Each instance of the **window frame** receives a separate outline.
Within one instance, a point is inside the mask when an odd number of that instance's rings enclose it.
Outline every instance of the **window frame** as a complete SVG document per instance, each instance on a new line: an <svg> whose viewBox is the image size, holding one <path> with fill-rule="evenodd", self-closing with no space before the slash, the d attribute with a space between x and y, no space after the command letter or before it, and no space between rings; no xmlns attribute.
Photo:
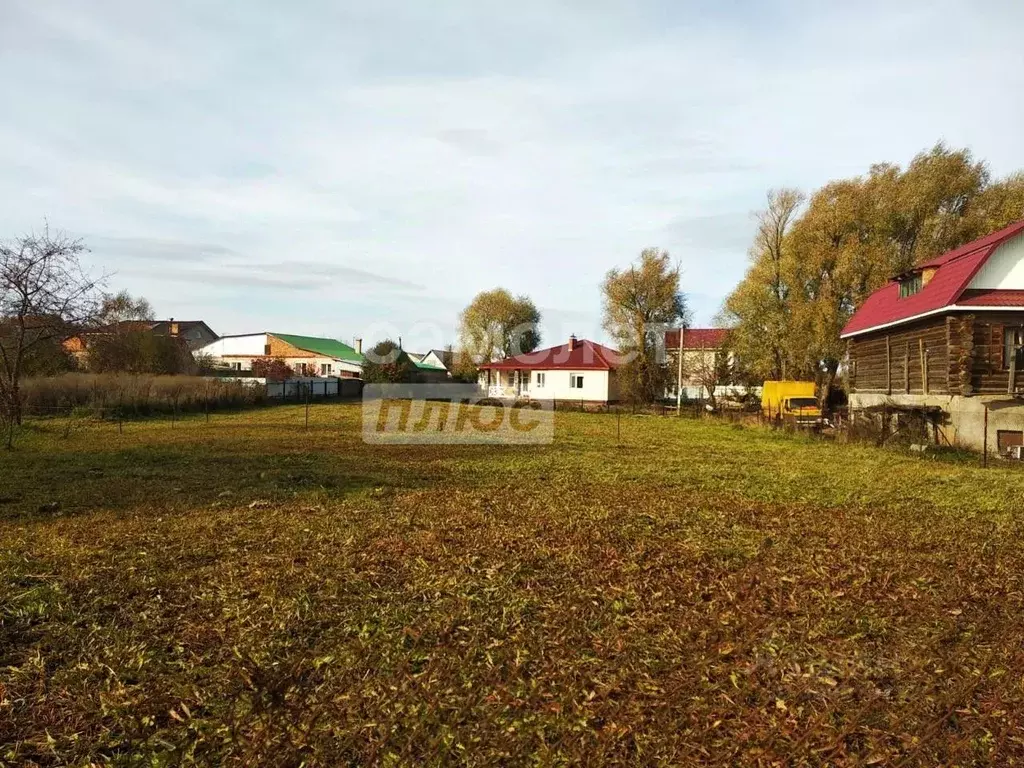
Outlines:
<svg viewBox="0 0 1024 768"><path fill-rule="evenodd" d="M538 389L540 388L544 388L545 384L545 372L540 372L536 372L536 377L535 385Z"/></svg>
<svg viewBox="0 0 1024 768"><path fill-rule="evenodd" d="M1010 371L1011 355L1015 353L1017 359L1015 369L1017 373L1024 373L1024 326L1005 326L1003 332L1002 355L1002 370L1006 371Z"/></svg>
<svg viewBox="0 0 1024 768"><path fill-rule="evenodd" d="M916 273L907 278L899 279L899 298L904 299L909 298L921 292L923 288L923 275L920 273Z"/></svg>
<svg viewBox="0 0 1024 768"><path fill-rule="evenodd" d="M570 389L583 389L583 380L584 374L570 373Z"/></svg>

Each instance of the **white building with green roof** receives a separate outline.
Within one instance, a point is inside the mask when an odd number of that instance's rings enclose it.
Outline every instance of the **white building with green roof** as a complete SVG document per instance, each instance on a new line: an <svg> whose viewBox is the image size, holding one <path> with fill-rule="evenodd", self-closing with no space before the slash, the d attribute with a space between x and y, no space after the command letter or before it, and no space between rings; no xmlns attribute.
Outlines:
<svg viewBox="0 0 1024 768"><path fill-rule="evenodd" d="M441 360L436 356L433 351L423 354L405 351L419 372L427 381L442 382L450 378L450 373Z"/></svg>
<svg viewBox="0 0 1024 768"><path fill-rule="evenodd" d="M361 378L363 359L361 351L361 342L357 341L355 348L335 339L273 332L225 336L198 349L194 354L209 356L217 367L237 371L251 371L255 360L268 360L281 359L299 376L331 376L345 378Z"/></svg>

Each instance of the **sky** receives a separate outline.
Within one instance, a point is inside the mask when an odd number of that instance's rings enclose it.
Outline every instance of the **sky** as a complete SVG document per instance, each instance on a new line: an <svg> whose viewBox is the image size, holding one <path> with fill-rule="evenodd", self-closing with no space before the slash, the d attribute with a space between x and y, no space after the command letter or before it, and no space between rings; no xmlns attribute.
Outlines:
<svg viewBox="0 0 1024 768"><path fill-rule="evenodd" d="M999 176L1024 168L1024 3L1008 0L849 3L655 0L371 1L45 0L0 0L0 238L51 226L84 239L92 272L109 274L108 288L146 296L160 316L204 320L220 335L272 331L369 340L401 335L410 350L454 343L459 311L480 291L498 287L529 296L542 311L545 342L563 343L570 333L602 341L600 285L607 270L628 265L644 247L664 248L678 261L695 325L710 325L746 267L756 212L772 187L795 186L810 192L831 179L861 174L875 161L904 163L939 140L970 149Z"/></svg>

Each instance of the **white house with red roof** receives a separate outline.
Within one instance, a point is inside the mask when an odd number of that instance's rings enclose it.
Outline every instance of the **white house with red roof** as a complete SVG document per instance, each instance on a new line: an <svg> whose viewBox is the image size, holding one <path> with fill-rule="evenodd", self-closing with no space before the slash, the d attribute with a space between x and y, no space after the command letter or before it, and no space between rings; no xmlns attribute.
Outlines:
<svg viewBox="0 0 1024 768"><path fill-rule="evenodd" d="M619 397L617 370L620 365L620 354L615 350L592 341L571 336L565 344L486 363L479 367L479 384L490 397L506 399L524 399L590 402L594 403L616 401Z"/></svg>
<svg viewBox="0 0 1024 768"><path fill-rule="evenodd" d="M855 409L888 404L907 407L940 408L947 414L948 430L961 444L1004 451L1024 441L1024 220L923 263L894 278L867 299L842 330L841 337L848 340L851 406Z"/></svg>

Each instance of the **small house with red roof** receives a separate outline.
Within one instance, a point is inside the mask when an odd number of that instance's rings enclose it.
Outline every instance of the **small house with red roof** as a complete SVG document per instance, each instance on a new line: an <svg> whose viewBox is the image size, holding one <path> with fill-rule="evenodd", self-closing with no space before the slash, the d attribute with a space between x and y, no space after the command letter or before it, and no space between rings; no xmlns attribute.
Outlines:
<svg viewBox="0 0 1024 768"><path fill-rule="evenodd" d="M572 401L596 403L617 401L619 397L617 370L620 365L620 354L615 350L592 341L571 336L566 344L485 363L479 366L479 386L491 397L506 399L523 399Z"/></svg>
<svg viewBox="0 0 1024 768"><path fill-rule="evenodd" d="M851 407L857 409L890 403L903 406L939 407L946 412L957 440L962 444L981 448L987 431L989 448L1001 451L1024 441L1024 266L1024 220L926 262L894 278L867 299L842 330L841 337L847 340ZM983 427L988 410L989 430Z"/></svg>

